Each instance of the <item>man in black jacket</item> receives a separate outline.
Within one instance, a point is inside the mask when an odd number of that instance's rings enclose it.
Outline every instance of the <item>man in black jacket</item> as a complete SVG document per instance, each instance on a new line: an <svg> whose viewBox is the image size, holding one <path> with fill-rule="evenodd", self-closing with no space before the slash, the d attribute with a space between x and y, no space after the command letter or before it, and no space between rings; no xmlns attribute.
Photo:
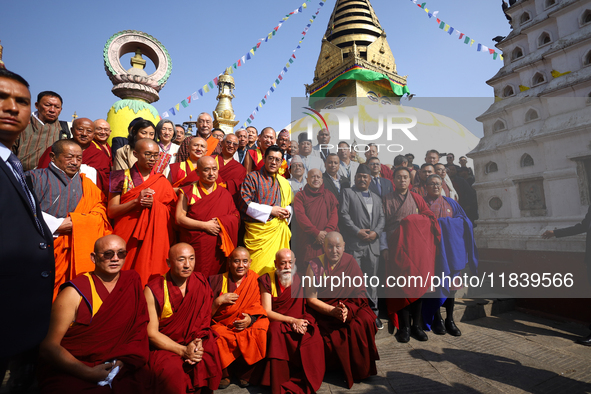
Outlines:
<svg viewBox="0 0 591 394"><path fill-rule="evenodd" d="M17 74L0 68L0 224L0 298L2 302L2 313L5 319L0 330L0 379L3 377L9 361L19 356L33 363L36 358L35 349L47 333L51 308L54 274L53 239L50 231L42 218L39 204L34 194L26 185L21 161L9 150L29 123L31 98L27 82Z"/></svg>
<svg viewBox="0 0 591 394"><path fill-rule="evenodd" d="M559 238L586 233L586 242L585 263L587 267L587 271L589 283L591 284L591 206L590 206L586 215L582 222L570 227L564 228L563 229L549 230L542 234L542 238L549 239L554 237ZM577 343L587 346L591 346L591 334L586 337L578 339Z"/></svg>

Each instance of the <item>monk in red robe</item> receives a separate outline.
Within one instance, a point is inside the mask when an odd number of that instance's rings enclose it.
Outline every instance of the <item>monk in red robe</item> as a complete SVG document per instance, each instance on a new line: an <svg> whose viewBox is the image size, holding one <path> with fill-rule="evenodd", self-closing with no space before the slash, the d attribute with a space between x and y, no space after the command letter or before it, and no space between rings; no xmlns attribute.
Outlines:
<svg viewBox="0 0 591 394"><path fill-rule="evenodd" d="M61 394L94 393L144 393L148 372L145 366L149 356L148 334L146 329L149 318L140 277L135 271L121 271L126 256L125 241L116 235L108 235L96 241L93 254L89 255L95 266L94 271L82 275L64 284L53 306L49 331L40 348L40 363L39 384L41 392Z"/></svg>
<svg viewBox="0 0 591 394"><path fill-rule="evenodd" d="M259 276L253 271L249 269L251 261L249 251L243 247L237 247L228 258L228 272L210 277L209 280L215 299L212 306L212 329L219 333L218 344L222 366L222 380L219 389L229 387L231 374L239 379L239 386L244 387L248 386L257 363L265 357L267 344L267 333L269 322L266 312L261 303L258 281Z"/></svg>
<svg viewBox="0 0 591 394"><path fill-rule="evenodd" d="M194 272L195 260L195 251L189 244L179 243L171 247L167 263L170 268L169 272L163 276L152 279L144 289L150 320L148 327L148 334L151 346L149 366L153 380L152 387L156 393L176 394L195 393L210 393L217 389L221 378L221 364L216 340L218 336L210 327L213 293L205 277L200 273Z"/></svg>
<svg viewBox="0 0 591 394"><path fill-rule="evenodd" d="M440 238L440 231L436 217L419 194L409 190L410 178L410 173L407 167L397 167L394 173L394 180L395 190L383 198L386 224L384 230L385 235L382 239L382 256L386 263L386 277L421 277L419 281L408 281L407 286L387 289L387 303L388 315L390 319L398 329L396 337L399 342L405 343L409 341L411 336L420 341L425 341L429 339L422 328L422 305L421 296L427 292L430 275L434 274L436 253Z"/></svg>
<svg viewBox="0 0 591 394"><path fill-rule="evenodd" d="M108 142L111 133L111 129L109 124L106 120L102 119L98 119L94 121L95 129L95 133L93 141L97 144L100 149L108 156L110 164L110 169L112 166L112 161L113 161L111 148Z"/></svg>
<svg viewBox="0 0 591 394"><path fill-rule="evenodd" d="M311 169L308 173L306 185L302 191L296 193L294 201L294 214L295 222L293 226L293 245L298 248L302 260L306 262L324 253L323 249L324 239L329 232L338 231L338 202L334 194L324 187L322 172L318 169ZM302 273L304 273L307 267L300 267Z"/></svg>
<svg viewBox="0 0 591 394"><path fill-rule="evenodd" d="M270 321L268 336L267 352L262 384L270 386L273 394L288 393L314 393L320 388L325 372L325 365L323 341L313 316L306 312L304 295L300 276L296 273L295 256L290 249L282 249L276 253L275 263L276 271L265 274L259 278L259 285L261 293L261 301Z"/></svg>
<svg viewBox="0 0 591 394"><path fill-rule="evenodd" d="M338 368L344 372L345 379L347 386L351 388L355 380L361 380L377 374L376 363L379 357L375 343L377 328L375 321L375 314L370 307L367 301L366 289L363 285L363 274L357 261L350 254L344 253L345 243L341 235L336 232L331 232L324 238L324 254L310 261L303 282L307 302L312 314L315 318L324 341L325 357L328 369ZM340 278L344 275L350 277L355 284L354 278L361 278L361 286L349 286L344 284L331 290L332 276Z"/></svg>
<svg viewBox="0 0 591 394"><path fill-rule="evenodd" d="M212 275L224 273L226 269L225 263L227 258L237 245L238 230L240 219L240 215L230 194L227 190L217 184L218 170L217 163L214 158L206 156L201 158L197 163L198 182L181 188L181 193L176 209L176 221L180 230L180 240L193 246L199 253L196 264L195 271L201 273L207 278Z"/></svg>
<svg viewBox="0 0 591 394"><path fill-rule="evenodd" d="M123 269L134 269L139 273L143 284L147 283L151 275L162 275L168 271L166 260L172 238L173 211L177 200L176 194L167 179L161 174L154 174L152 170L159 157L159 147L152 139L142 139L136 142L133 153L138 160L131 169L112 171L107 215L114 220L114 233L122 237L127 243L128 256Z"/></svg>
<svg viewBox="0 0 591 394"><path fill-rule="evenodd" d="M207 112L202 112L198 117L196 123L197 132L196 137L199 137L205 140L207 146L205 155L210 156L218 154L221 152L220 140L213 136L212 131L213 122L211 117ZM193 137L187 137L180 145L177 155L177 162L181 162L186 161L189 157L189 144Z"/></svg>
<svg viewBox="0 0 591 394"><path fill-rule="evenodd" d="M199 180L199 176L195 170L199 159L206 156L207 148L207 143L203 138L197 137L193 137L189 145L190 153L190 157L186 161L180 162L176 162L171 164L168 178L172 184L177 193L179 188L189 185ZM218 183L222 181L219 179Z"/></svg>
<svg viewBox="0 0 591 394"><path fill-rule="evenodd" d="M27 173L39 202L46 222L56 238L54 239L55 275L54 293L53 300L57 297L61 285L83 273L93 270L94 266L88 258L93 249L95 241L99 238L112 233L112 229L107 216L105 202L105 196L95 184L79 171L83 155L81 147L74 140L58 140L52 145L51 162L48 168L31 170Z"/></svg>
<svg viewBox="0 0 591 394"><path fill-rule="evenodd" d="M270 127L265 127L258 136L258 143L256 149L251 149L246 152L247 154L243 163L247 173L254 171L258 171L265 166L265 152L268 147L276 144L276 133L274 129ZM284 159L277 173L287 179L290 177L287 161Z"/></svg>
<svg viewBox="0 0 591 394"><path fill-rule="evenodd" d="M76 118L72 125L72 139L80 145L83 151L82 164L92 168L96 171L96 177L88 173L87 175L107 196L108 192L109 176L111 168L111 162L109 158L100 147L93 139L95 134L95 125L89 118ZM43 154L40 159L37 168L47 168L51 160L50 154L51 152L51 146ZM83 166L82 172L86 172Z"/></svg>
<svg viewBox="0 0 591 394"><path fill-rule="evenodd" d="M246 176L246 169L238 161L233 158L236 151L239 145L238 137L234 134L228 134L221 143L222 151L220 155L214 156L218 165L219 173L224 182L226 188L233 197L236 203L239 202L241 186Z"/></svg>

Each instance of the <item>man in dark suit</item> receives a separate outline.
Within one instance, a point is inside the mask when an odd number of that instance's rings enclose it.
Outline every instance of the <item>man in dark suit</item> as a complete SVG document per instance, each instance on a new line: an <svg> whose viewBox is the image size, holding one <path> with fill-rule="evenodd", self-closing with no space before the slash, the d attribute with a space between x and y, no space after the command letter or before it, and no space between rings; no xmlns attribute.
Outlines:
<svg viewBox="0 0 591 394"><path fill-rule="evenodd" d="M328 153L325 164L326 170L323 174L324 185L325 189L330 190L337 199L340 203L342 195L342 189L350 187L349 180L338 173L340 166L340 160L337 154L333 153Z"/></svg>
<svg viewBox="0 0 591 394"><path fill-rule="evenodd" d="M0 333L0 379L3 377L9 361L20 356L30 362L35 362L36 356L35 349L47 333L51 308L54 273L53 237L42 218L40 206L33 192L26 186L22 165L10 149L28 124L31 113L31 100L27 82L17 74L0 68L0 224L0 297L4 319Z"/></svg>
<svg viewBox="0 0 591 394"><path fill-rule="evenodd" d="M351 254L360 265L361 270L369 277L378 275L380 248L380 237L385 225L385 218L381 197L369 190L371 179L371 170L363 163L358 167L355 177L355 185L349 189L343 189L339 224L345 243L345 249L347 253ZM379 330L383 328L381 321L377 318L378 312L378 299L377 288L368 286L367 290L369 303L376 316L376 324Z"/></svg>
<svg viewBox="0 0 591 394"><path fill-rule="evenodd" d="M369 188L369 190L375 193L379 196L382 197L393 191L393 185L391 181L381 176L381 163L379 157L372 157L366 162L371 172L371 182Z"/></svg>
<svg viewBox="0 0 591 394"><path fill-rule="evenodd" d="M573 226L561 229L549 230L542 234L542 238L549 239L554 237L559 238L586 233L586 239L585 262L587 269L588 280L591 285L591 206L589 206L588 211L584 219L579 223ZM578 339L576 342L585 346L591 346L591 334L586 337Z"/></svg>

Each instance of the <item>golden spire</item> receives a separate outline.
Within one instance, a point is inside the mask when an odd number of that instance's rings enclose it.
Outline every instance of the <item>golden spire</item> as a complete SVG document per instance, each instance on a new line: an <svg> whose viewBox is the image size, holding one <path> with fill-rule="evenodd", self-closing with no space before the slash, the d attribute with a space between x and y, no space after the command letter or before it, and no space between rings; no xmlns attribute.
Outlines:
<svg viewBox="0 0 591 394"><path fill-rule="evenodd" d="M4 62L2 61L3 47L4 46L0 45L0 68L5 68Z"/></svg>
<svg viewBox="0 0 591 394"><path fill-rule="evenodd" d="M76 112L76 110L72 116L72 119L75 120L79 117L78 116Z"/></svg>
<svg viewBox="0 0 591 394"><path fill-rule="evenodd" d="M134 56L130 59L130 63L132 67L142 70L145 68L146 62L147 61L142 58L142 54L140 48L137 48Z"/></svg>

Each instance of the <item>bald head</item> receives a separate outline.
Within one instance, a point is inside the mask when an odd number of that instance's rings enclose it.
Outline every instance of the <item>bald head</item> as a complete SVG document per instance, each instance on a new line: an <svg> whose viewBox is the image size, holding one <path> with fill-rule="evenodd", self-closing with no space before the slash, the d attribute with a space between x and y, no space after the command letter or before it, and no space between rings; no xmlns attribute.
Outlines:
<svg viewBox="0 0 591 394"><path fill-rule="evenodd" d="M285 248L278 251L275 257L275 262L276 274L280 282L283 287L287 287L291 285L292 277L292 272L296 271L295 266L295 256L290 249Z"/></svg>
<svg viewBox="0 0 591 394"><path fill-rule="evenodd" d="M337 264L341 259L344 253L345 243L341 234L337 232L331 232L326 235L324 242L324 250L326 258L331 265Z"/></svg>
<svg viewBox="0 0 591 394"><path fill-rule="evenodd" d="M246 253L250 258L250 254L249 251L245 247L239 246L234 249L229 257L231 258L235 256L237 254Z"/></svg>
<svg viewBox="0 0 591 394"><path fill-rule="evenodd" d="M329 233L328 233L325 238L325 243L328 241L344 242L344 240L342 236L339 232L334 231Z"/></svg>
<svg viewBox="0 0 591 394"><path fill-rule="evenodd" d="M197 167L200 169L202 169L208 166L215 165L216 163L214 158L209 156L207 156L200 158L197 162Z"/></svg>
<svg viewBox="0 0 591 394"><path fill-rule="evenodd" d="M73 121L71 132L72 130L72 137L84 150L89 146L93 139L95 134L95 125L90 119L86 118L78 118Z"/></svg>
<svg viewBox="0 0 591 394"><path fill-rule="evenodd" d="M319 189L321 185L322 187L323 182L323 178L322 173L319 169L315 168L308 171L307 178L307 182L308 186L315 190Z"/></svg>
<svg viewBox="0 0 591 394"><path fill-rule="evenodd" d="M82 123L86 123L86 122L90 123L94 125L94 124L90 119L86 118L76 118L72 123L72 128L75 128L78 124Z"/></svg>
<svg viewBox="0 0 591 394"><path fill-rule="evenodd" d="M140 153L142 153L148 151L159 151L159 149L157 143L152 139L145 138L137 141L134 148L135 152Z"/></svg>
<svg viewBox="0 0 591 394"><path fill-rule="evenodd" d="M236 247L228 258L228 270L234 281L238 281L245 276L248 272L251 263L250 254L246 248L242 247Z"/></svg>
<svg viewBox="0 0 591 394"><path fill-rule="evenodd" d="M189 253L194 254L194 249L191 245L187 243L182 242L174 245L169 249L169 252L168 259L172 260L176 259L177 255L185 253Z"/></svg>
<svg viewBox="0 0 591 394"><path fill-rule="evenodd" d="M94 140L102 144L105 144L110 136L111 132L110 126L108 122L103 119L98 119L94 121L95 129L95 131Z"/></svg>
<svg viewBox="0 0 591 394"><path fill-rule="evenodd" d="M104 252L106 247L111 244L116 244L124 250L126 249L126 242L120 236L113 234L107 235L100 238L95 241L94 246L94 252L95 254Z"/></svg>
<svg viewBox="0 0 591 394"><path fill-rule="evenodd" d="M217 181L218 177L219 170L218 165L215 159L209 156L202 156L197 162L197 167L196 171L199 176L199 183L203 186L207 188L211 187Z"/></svg>
<svg viewBox="0 0 591 394"><path fill-rule="evenodd" d="M188 277L193 273L195 265L195 252L193 247L186 243L179 243L172 246L169 251L169 255L167 259L167 264L170 268L170 272L177 286L181 286Z"/></svg>

